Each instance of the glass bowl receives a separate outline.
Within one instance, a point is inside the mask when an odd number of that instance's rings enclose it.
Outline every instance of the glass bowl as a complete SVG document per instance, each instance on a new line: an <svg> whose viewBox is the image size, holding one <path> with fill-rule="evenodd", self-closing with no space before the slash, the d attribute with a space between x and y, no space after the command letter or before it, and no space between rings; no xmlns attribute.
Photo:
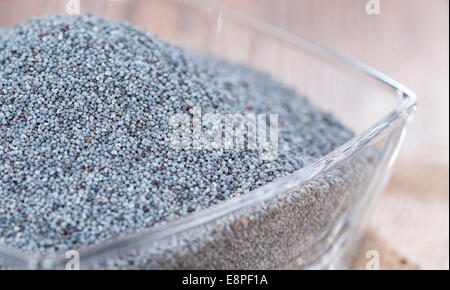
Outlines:
<svg viewBox="0 0 450 290"><path fill-rule="evenodd" d="M388 181L405 134L407 125L416 108L416 98L414 93L376 70L342 56L318 44L263 22L214 5L211 1L158 0L146 1L117 1L80 1L80 13L89 12L103 17L126 20L184 48L214 54L230 60L244 63L268 73L307 96L310 101L333 114L337 119L356 133L355 137L322 158L288 176L270 183L251 192L169 223L142 230L138 233L76 250L79 255L81 269L327 269L346 268L361 236L370 213ZM34 16L78 12L72 1L9 0L0 2L0 27L10 26ZM0 268L63 269L74 256L73 252L48 255L25 252L0 244Z"/></svg>

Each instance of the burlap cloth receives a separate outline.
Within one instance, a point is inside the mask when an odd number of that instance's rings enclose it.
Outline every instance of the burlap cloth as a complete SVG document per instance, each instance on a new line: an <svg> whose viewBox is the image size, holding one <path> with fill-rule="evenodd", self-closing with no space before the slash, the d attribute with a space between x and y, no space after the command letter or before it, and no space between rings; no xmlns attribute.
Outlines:
<svg viewBox="0 0 450 290"><path fill-rule="evenodd" d="M367 251L374 250L379 253L380 269L449 269L449 174L448 165L430 164L423 163L419 164L400 160L385 193L382 197L370 220L368 228L359 248L355 254L351 269L366 269L369 260L366 256Z"/></svg>

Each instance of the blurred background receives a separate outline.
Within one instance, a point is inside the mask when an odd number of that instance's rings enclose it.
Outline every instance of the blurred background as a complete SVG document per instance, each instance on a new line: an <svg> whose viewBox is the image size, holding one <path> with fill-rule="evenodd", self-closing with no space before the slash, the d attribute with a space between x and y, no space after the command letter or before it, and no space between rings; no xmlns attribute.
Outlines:
<svg viewBox="0 0 450 290"><path fill-rule="evenodd" d="M285 0L210 0L225 9L233 9L271 23L294 33L302 35L321 43L346 56L356 59L373 67L405 85L417 94L419 102L417 114L409 130L390 183L371 219L368 230L355 257L352 268L364 270L367 260L365 256L368 250L377 250L380 255L380 265L382 269L449 269L449 0ZM28 18L25 12L20 10L20 18L6 8L6 1L0 0L0 27ZM136 1L141 7L132 11L116 11L121 14L136 13L143 23L154 21L146 18L147 1ZM169 10L159 16L169 23L177 16ZM367 2L376 3L370 9L366 10ZM90 5L96 5L96 1L89 1ZM54 1L48 1L48 5L54 5ZM34 2L28 0L26 6ZM35 5L43 5L36 1Z"/></svg>

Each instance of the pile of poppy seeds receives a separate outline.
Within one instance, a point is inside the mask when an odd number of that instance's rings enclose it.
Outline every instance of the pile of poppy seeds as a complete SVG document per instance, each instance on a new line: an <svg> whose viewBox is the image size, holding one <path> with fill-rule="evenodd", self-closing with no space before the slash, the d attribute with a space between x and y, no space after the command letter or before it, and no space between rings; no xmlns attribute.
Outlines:
<svg viewBox="0 0 450 290"><path fill-rule="evenodd" d="M188 52L128 24L87 15L77 16L55 16L32 19L12 27L0 29L0 243L24 250L48 254L99 243L178 219L248 192L297 170L325 155L354 136L329 114L317 108L295 92L267 75L240 64L231 63L214 57ZM188 148L177 150L168 145L172 131L169 118L181 112L193 117L193 107L201 107L203 113L238 114L278 114L278 156L273 160L261 160L259 150L207 149Z"/></svg>

